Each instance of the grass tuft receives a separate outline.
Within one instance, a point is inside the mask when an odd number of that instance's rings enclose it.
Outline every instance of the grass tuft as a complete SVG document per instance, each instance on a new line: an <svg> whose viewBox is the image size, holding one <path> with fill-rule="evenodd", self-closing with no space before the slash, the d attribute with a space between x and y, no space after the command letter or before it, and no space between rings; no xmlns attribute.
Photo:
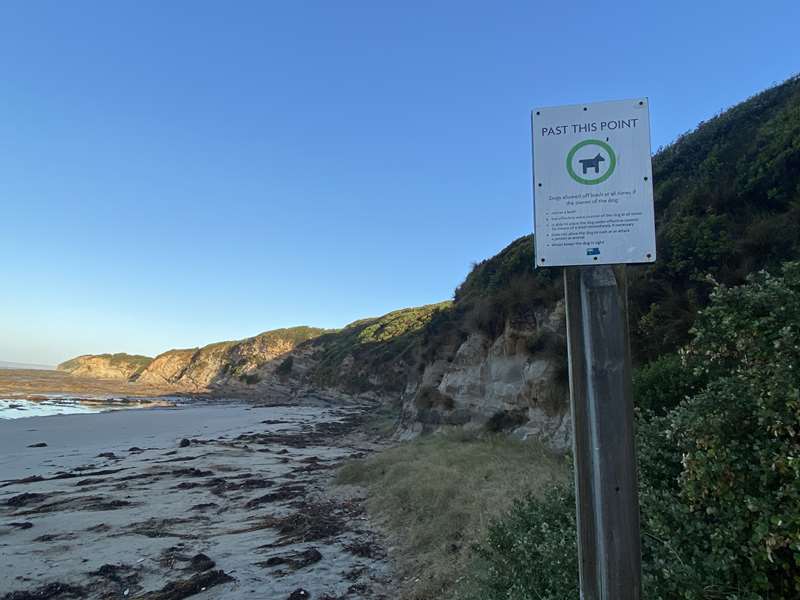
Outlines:
<svg viewBox="0 0 800 600"><path fill-rule="evenodd" d="M507 511L515 498L542 490L551 482L563 480L566 470L564 463L536 442L515 440L505 436L472 434L461 431L451 434L430 436L396 446L366 459L352 462L344 466L337 475L337 483L362 485L368 488L368 510L397 540L396 563L403 580L404 598L415 599L434 597L453 592L466 572L473 544L484 536L489 522Z"/></svg>

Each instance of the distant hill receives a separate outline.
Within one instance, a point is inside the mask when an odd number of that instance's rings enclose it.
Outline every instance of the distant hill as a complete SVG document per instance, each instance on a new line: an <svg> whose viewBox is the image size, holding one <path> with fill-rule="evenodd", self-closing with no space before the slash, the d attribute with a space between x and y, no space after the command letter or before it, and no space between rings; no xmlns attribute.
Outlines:
<svg viewBox="0 0 800 600"><path fill-rule="evenodd" d="M68 360L58 365L56 369L78 376L85 376L103 379L121 379L126 380L134 378L146 368L152 361L151 357L139 355L131 355L124 353L116 353L114 354L84 355Z"/></svg>
<svg viewBox="0 0 800 600"><path fill-rule="evenodd" d="M178 390L192 392L203 392L223 388L242 388L247 392L265 376L259 371L276 358L287 354L302 342L331 331L323 329L302 326L269 331L242 340L218 342L197 348L168 350L154 358L123 353L79 356L59 365L58 369L76 375L129 380L149 384L174 386Z"/></svg>
<svg viewBox="0 0 800 600"><path fill-rule="evenodd" d="M55 370L56 367L53 365L48 365L12 362L0 361L0 369L9 369L32 370Z"/></svg>

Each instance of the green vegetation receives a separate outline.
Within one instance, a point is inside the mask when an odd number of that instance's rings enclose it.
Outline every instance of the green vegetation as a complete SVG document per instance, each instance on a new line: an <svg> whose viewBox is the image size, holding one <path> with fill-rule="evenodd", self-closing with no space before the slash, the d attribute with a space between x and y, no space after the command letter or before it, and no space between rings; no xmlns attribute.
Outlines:
<svg viewBox="0 0 800 600"><path fill-rule="evenodd" d="M562 480L566 470L563 463L534 442L522 442L508 437L491 435L482 437L461 434L431 436L392 448L366 459L348 464L338 474L338 483L368 486L370 511L381 516L388 528L399 533L397 556L399 575L411 582L406 588L406 598L437 598L453 590L468 565L471 545L483 535L489 522L511 506L512 500L527 490L543 488L548 482Z"/></svg>
<svg viewBox="0 0 800 600"><path fill-rule="evenodd" d="M714 284L741 285L748 274L800 256L800 78L793 78L748 100L700 125L654 156L653 164L659 260L652 265L629 267L629 299L634 357L638 363L648 362L685 344L698 311L706 305ZM496 256L477 264L456 291L452 310L432 320L427 329L425 355L429 359L437 350L464 339L471 332L480 331L495 339L509 321L530 319L537 307L550 306L563 295L560 269L533 270L533 236L518 238Z"/></svg>
<svg viewBox="0 0 800 600"><path fill-rule="evenodd" d="M132 355L124 353L116 353L112 354L88 355L79 356L66 361L58 365L57 369L62 371L71 372L81 367L84 358L97 358L106 359L110 366L114 367L131 369L135 376L143 370L152 362L153 358L142 355Z"/></svg>
<svg viewBox="0 0 800 600"><path fill-rule="evenodd" d="M451 302L435 304L395 311L378 318L359 320L339 331L322 335L311 342L320 350L319 362L311 377L317 385L337 385L350 392L361 392L377 388L397 392L401 391L405 385L407 370L415 363L417 350L427 326L437 314L447 310Z"/></svg>
<svg viewBox="0 0 800 600"><path fill-rule="evenodd" d="M516 240L497 255L475 265L464 281L455 291L452 309L432 320L427 328L424 352L426 358L430 359L443 349L447 350L462 341L471 333L483 333L493 340L503 333L507 322L535 323L534 311L543 307L551 307L562 295L560 271L551 269L534 271L533 236L526 236Z"/></svg>
<svg viewBox="0 0 800 600"><path fill-rule="evenodd" d="M264 332L254 337L243 341L256 340L267 345L271 345L282 342L290 342L293 347L298 345L306 341L327 333L331 333L331 330L305 326L296 326L298 327L284 328Z"/></svg>
<svg viewBox="0 0 800 600"><path fill-rule="evenodd" d="M763 92L704 123L655 155L653 162L659 259L655 264L635 269L631 276L631 315L635 328L634 335L635 353L641 360L650 360L685 343L698 309L705 306L714 281L730 285L742 284L747 274L763 268L775 268L780 262L798 257L800 249L800 78L793 78L783 84Z"/></svg>
<svg viewBox="0 0 800 600"><path fill-rule="evenodd" d="M580 597L577 578L578 569L576 531L575 497L571 486L556 484L548 487L542 498L531 494L520 500L516 500L512 508L503 518L492 522L483 541L475 547L472 575L461 584L458 595L465 600L529 600L575 600Z"/></svg>
<svg viewBox="0 0 800 600"><path fill-rule="evenodd" d="M645 598L699 600L718 598L746 600L799 597L800 591L800 462L797 457L800 423L800 262L786 263L780 277L761 272L750 277L746 285L734 287L716 286L710 296L710 305L699 313L690 344L676 357L665 358L639 372L636 385L637 400ZM487 574L476 581L481 599L533 598L549 600L575 597L574 500L568 490L554 489L543 502L535 499L519 503L511 513L493 526L478 553L483 562L475 570Z"/></svg>

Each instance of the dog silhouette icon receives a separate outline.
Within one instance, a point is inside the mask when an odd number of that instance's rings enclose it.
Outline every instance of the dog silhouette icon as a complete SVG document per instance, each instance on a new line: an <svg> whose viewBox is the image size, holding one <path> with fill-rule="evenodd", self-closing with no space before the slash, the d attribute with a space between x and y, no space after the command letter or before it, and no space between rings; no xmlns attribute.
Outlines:
<svg viewBox="0 0 800 600"><path fill-rule="evenodd" d="M581 163L582 169L582 174L586 174L589 169L593 168L596 174L599 174L600 163L606 160L599 152L594 158L586 159L582 159L578 161Z"/></svg>

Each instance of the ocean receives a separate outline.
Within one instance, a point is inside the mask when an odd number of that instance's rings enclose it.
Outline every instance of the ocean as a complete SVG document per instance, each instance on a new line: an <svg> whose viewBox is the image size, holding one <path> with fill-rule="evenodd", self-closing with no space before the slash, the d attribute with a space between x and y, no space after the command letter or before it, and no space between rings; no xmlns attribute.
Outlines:
<svg viewBox="0 0 800 600"><path fill-rule="evenodd" d="M110 411L168 405L173 403L163 401L133 400L125 398L72 396L65 394L38 394L34 397L19 398L13 397L0 397L0 419L16 419L29 417L72 414L91 414Z"/></svg>

